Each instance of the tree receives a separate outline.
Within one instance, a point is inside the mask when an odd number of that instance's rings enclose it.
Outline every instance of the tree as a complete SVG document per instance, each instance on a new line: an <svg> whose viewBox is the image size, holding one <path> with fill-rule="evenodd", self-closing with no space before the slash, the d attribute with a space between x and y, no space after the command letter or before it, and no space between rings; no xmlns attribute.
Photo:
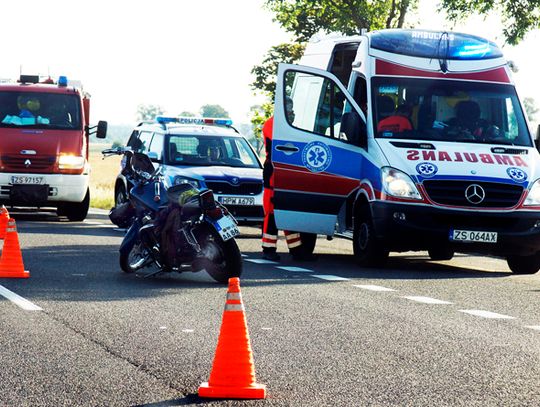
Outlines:
<svg viewBox="0 0 540 407"><path fill-rule="evenodd" d="M158 105L151 105L139 104L137 110L137 121L143 121L154 120L156 116L163 115L164 111L162 107Z"/></svg>
<svg viewBox="0 0 540 407"><path fill-rule="evenodd" d="M222 106L215 104L208 104L201 107L200 112L202 116L202 117L217 118L229 118L229 114Z"/></svg>
<svg viewBox="0 0 540 407"><path fill-rule="evenodd" d="M197 115L193 113L188 111L183 111L177 116L182 117L194 117Z"/></svg>
<svg viewBox="0 0 540 407"><path fill-rule="evenodd" d="M526 97L523 101L524 106L528 119L530 122L534 122L535 120L536 115L540 109L536 106L536 103L534 98L530 97Z"/></svg>
<svg viewBox="0 0 540 407"><path fill-rule="evenodd" d="M446 11L449 20L455 22L464 20L472 14L478 14L486 16L490 14L497 13L501 15L503 26L506 27L502 31L508 44L515 45L521 41L527 32L533 29L540 27L540 0L441 0L440 9Z"/></svg>
<svg viewBox="0 0 540 407"><path fill-rule="evenodd" d="M251 107L251 122L253 130L254 137L256 141L256 149L258 153L262 148L262 128L265 122L273 113L273 102L267 102L260 105L256 105Z"/></svg>

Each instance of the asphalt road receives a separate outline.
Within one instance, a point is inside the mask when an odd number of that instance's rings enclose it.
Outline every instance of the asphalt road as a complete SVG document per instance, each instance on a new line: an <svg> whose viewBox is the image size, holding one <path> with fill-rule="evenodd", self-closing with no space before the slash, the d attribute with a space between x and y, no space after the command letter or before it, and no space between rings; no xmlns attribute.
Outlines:
<svg viewBox="0 0 540 407"><path fill-rule="evenodd" d="M540 406L540 275L513 276L503 260L459 255L447 262L430 262L424 252L393 255L386 269L361 269L354 264L350 241L317 239L317 262L294 262L286 252L284 239L279 241L282 260L278 263L260 262L260 230L243 227L239 243L245 258L241 286L258 383L268 386L266 400L210 400L197 397L198 386L209 378L219 333L227 289L202 272L144 278L144 273L129 276L119 270L117 249L124 233L114 228L103 213L94 213L83 223L60 222L50 214L15 213L25 269L30 270L30 279L0 279L0 406L255 405L274 406Z"/></svg>

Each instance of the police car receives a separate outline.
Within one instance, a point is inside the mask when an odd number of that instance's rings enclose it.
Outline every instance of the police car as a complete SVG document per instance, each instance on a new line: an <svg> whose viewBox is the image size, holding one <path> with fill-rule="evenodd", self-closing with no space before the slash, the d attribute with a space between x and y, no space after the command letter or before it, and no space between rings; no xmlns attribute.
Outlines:
<svg viewBox="0 0 540 407"><path fill-rule="evenodd" d="M193 118L189 117L173 118L158 116L155 121L143 122L136 126L126 144L134 151L146 153L156 165L162 165L165 182L169 185L188 183L199 189L212 189L219 202L225 205L241 224L259 223L263 221L262 194L263 190L262 175L262 165L256 152L247 140L233 127L230 119ZM115 185L115 206L125 202L132 186L123 175L119 173Z"/></svg>

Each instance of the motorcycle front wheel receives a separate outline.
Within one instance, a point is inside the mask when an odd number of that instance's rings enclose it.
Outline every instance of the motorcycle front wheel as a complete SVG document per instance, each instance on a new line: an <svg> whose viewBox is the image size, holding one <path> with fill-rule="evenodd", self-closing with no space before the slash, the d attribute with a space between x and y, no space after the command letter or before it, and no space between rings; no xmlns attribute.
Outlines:
<svg viewBox="0 0 540 407"><path fill-rule="evenodd" d="M138 237L137 240L131 249L128 253L120 253L120 266L123 271L127 273L133 273L138 270L148 265L152 260L149 253L145 248L141 240Z"/></svg>
<svg viewBox="0 0 540 407"><path fill-rule="evenodd" d="M219 235L215 229L208 227L202 227L195 232L199 244L201 248L201 254L203 257L195 260L192 265L195 272L200 267L204 267L210 276L219 283L227 283L230 277L240 277L243 269L242 257L238 246L234 238L224 241Z"/></svg>

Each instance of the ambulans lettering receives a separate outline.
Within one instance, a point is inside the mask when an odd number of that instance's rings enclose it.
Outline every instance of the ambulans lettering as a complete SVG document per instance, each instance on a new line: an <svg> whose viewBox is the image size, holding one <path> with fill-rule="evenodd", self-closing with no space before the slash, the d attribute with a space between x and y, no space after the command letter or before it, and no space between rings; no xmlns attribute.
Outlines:
<svg viewBox="0 0 540 407"><path fill-rule="evenodd" d="M417 150L407 150L407 160L412 161L428 161L451 162L460 162L479 163L505 165L519 167L528 167L528 164L524 161L522 157L515 155L514 156L494 154L484 153L453 152L426 150L419 151Z"/></svg>

